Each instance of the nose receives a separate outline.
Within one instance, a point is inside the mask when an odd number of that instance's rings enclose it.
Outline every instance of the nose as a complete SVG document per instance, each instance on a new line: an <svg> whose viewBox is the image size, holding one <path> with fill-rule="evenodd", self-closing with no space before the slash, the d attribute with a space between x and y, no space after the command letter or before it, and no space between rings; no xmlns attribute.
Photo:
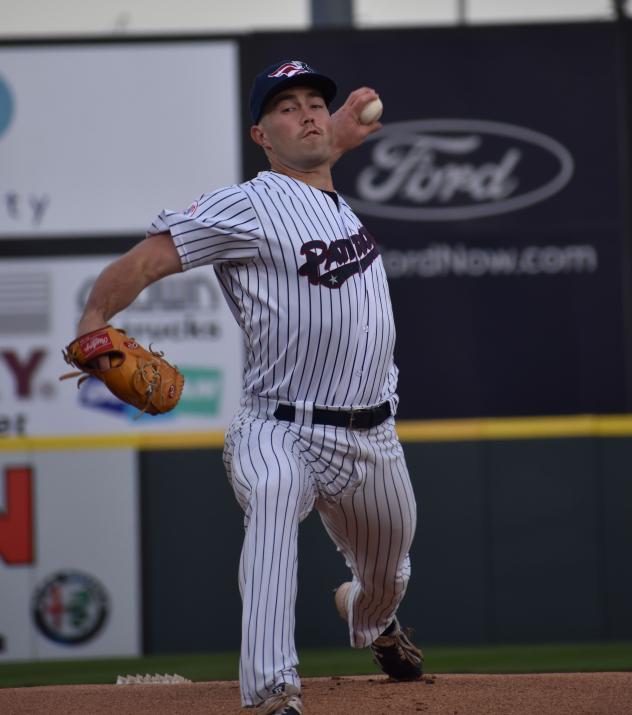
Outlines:
<svg viewBox="0 0 632 715"><path fill-rule="evenodd" d="M314 122L315 118L315 113L310 103L306 102L301 104L302 115L301 120L303 124L309 122Z"/></svg>

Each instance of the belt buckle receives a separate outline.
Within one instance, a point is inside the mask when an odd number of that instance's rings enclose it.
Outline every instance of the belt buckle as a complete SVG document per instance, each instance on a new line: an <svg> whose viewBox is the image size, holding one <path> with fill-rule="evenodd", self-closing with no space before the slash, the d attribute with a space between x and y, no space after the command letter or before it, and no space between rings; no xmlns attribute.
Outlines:
<svg viewBox="0 0 632 715"><path fill-rule="evenodd" d="M368 413L371 411L369 408L365 408L353 409L353 407L350 411L349 424L349 428L354 428L354 423L355 415L359 415L363 413Z"/></svg>

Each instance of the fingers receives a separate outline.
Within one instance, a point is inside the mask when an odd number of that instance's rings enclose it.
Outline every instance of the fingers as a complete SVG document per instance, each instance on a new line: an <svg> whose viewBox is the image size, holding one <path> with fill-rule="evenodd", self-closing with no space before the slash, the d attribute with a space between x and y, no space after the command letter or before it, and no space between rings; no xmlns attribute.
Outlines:
<svg viewBox="0 0 632 715"><path fill-rule="evenodd" d="M93 370L97 370L101 372L109 370L111 366L111 361L109 355L103 355L98 357L97 357L86 363L89 368Z"/></svg>
<svg viewBox="0 0 632 715"><path fill-rule="evenodd" d="M343 154L361 145L368 136L382 128L382 124L377 120L369 124L363 124L360 120L360 116L363 110L368 103L378 98L378 95L374 89L369 87L360 87L350 93L344 103L331 117L333 133L332 153L330 159L330 166L334 165Z"/></svg>
<svg viewBox="0 0 632 715"><path fill-rule="evenodd" d="M360 87L350 93L345 102L338 111L343 115L348 114L355 123L359 124L368 129L364 135L365 137L372 133L381 129L383 125L378 122L380 121L373 122L368 125L363 125L360 120L360 116L365 107L372 101L379 98L378 94L373 88L367 87Z"/></svg>
<svg viewBox="0 0 632 715"><path fill-rule="evenodd" d="M376 98L380 95L372 88L368 87L361 87L352 91L348 96L347 100L353 103L360 102L364 103Z"/></svg>
<svg viewBox="0 0 632 715"><path fill-rule="evenodd" d="M346 106L351 109L356 109L359 111L367 104L371 101L379 97L379 96L375 90L369 87L360 87L349 94L343 106Z"/></svg>
<svg viewBox="0 0 632 715"><path fill-rule="evenodd" d="M104 355L97 358L98 369L102 371L106 371L110 369L110 358L108 355Z"/></svg>

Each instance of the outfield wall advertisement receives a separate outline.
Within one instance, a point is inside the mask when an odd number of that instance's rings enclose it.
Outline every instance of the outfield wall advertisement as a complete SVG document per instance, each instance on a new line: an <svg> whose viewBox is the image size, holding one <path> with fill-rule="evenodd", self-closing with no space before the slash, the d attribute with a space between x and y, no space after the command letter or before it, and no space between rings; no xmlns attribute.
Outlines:
<svg viewBox="0 0 632 715"><path fill-rule="evenodd" d="M250 38L242 69L247 78L279 57L303 59L337 80L340 92L331 109L335 110L353 88L369 85L377 90L384 104L383 128L339 161L333 170L335 188L346 197L378 244L389 279L398 336L395 357L400 369L401 419L626 412L626 365L624 335L625 230L621 177L625 173L616 43L614 22L601 24L394 30L295 35L263 33ZM244 146L244 173L248 177L265 166L265 156L251 143Z"/></svg>
<svg viewBox="0 0 632 715"><path fill-rule="evenodd" d="M77 378L60 381L59 376L76 370L64 361L61 349L74 338L77 323L94 280L111 259L94 257L62 259L7 259L0 268L0 430L3 436L59 437L75 435L103 436L149 432L167 433L224 429L238 405L242 373L242 341L237 323L226 306L211 268L203 268L163 279L143 292L129 308L118 315L113 322L143 344L165 352L167 358L178 366L185 376L184 394L175 410L165 415L137 417L138 411L113 397L100 381L90 378L77 390Z"/></svg>
<svg viewBox="0 0 632 715"><path fill-rule="evenodd" d="M239 174L239 141L237 45L234 41L122 43L111 45L25 46L0 48L0 237L89 235L143 230L161 208L184 208L207 189L235 181Z"/></svg>
<svg viewBox="0 0 632 715"><path fill-rule="evenodd" d="M138 655L141 649L140 582L136 456L130 449L109 451L14 453L0 457L0 592L3 598L0 613L0 660Z"/></svg>

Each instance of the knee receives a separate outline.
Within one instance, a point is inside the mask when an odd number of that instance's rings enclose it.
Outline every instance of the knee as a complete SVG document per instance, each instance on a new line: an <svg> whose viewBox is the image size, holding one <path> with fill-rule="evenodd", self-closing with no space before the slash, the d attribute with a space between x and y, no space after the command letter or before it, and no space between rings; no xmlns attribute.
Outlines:
<svg viewBox="0 0 632 715"><path fill-rule="evenodd" d="M250 507L262 506L267 509L279 506L286 510L289 503L300 503L302 496L302 491L300 480L290 473L270 472L258 476L256 482L252 485L249 496Z"/></svg>
<svg viewBox="0 0 632 715"><path fill-rule="evenodd" d="M386 600L400 597L406 590L411 575L410 560L407 555L400 563L387 562L382 569L376 565L371 568L364 568L359 575L359 581L363 592L369 599Z"/></svg>

